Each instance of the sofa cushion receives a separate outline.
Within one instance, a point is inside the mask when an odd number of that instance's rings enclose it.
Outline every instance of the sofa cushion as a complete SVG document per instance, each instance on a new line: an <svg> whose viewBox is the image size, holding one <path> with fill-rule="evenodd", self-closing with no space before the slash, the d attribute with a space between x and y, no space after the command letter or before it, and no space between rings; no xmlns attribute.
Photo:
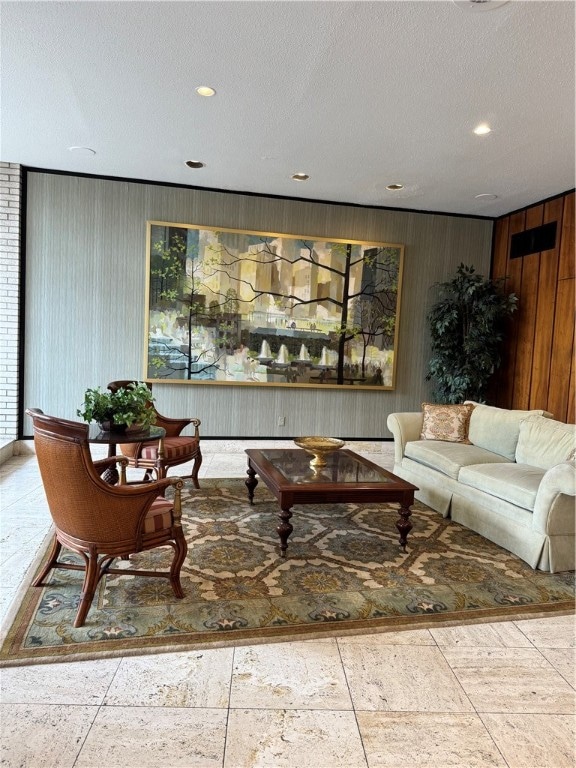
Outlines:
<svg viewBox="0 0 576 768"><path fill-rule="evenodd" d="M531 416L523 421L520 426L518 443L516 450L516 461L544 469L548 469L570 458L574 451L576 444L576 429L574 425L536 416Z"/></svg>
<svg viewBox="0 0 576 768"><path fill-rule="evenodd" d="M475 406L470 418L468 437L471 443L504 456L514 462L520 427L521 422L529 416L534 415L551 417L551 414L543 410L510 410L489 406L471 401L465 402Z"/></svg>
<svg viewBox="0 0 576 768"><path fill-rule="evenodd" d="M473 445L450 442L419 440L406 443L405 452L406 456L424 465L432 468L454 479L458 479L461 468L470 465L496 462L501 463L510 463L507 459L499 455Z"/></svg>
<svg viewBox="0 0 576 768"><path fill-rule="evenodd" d="M536 495L541 481L545 473L543 469L525 464L510 463L500 464L489 463L463 467L458 478L459 483L486 493L530 511L534 509Z"/></svg>
<svg viewBox="0 0 576 768"><path fill-rule="evenodd" d="M426 440L437 440L453 442L468 443L468 426L471 412L473 409L473 405L454 405L422 403L423 421L420 438Z"/></svg>

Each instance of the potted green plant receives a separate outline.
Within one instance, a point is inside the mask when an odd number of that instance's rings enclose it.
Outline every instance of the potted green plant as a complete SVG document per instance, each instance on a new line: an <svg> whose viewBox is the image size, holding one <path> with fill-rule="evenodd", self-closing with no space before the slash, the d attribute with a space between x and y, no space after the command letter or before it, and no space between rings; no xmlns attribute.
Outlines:
<svg viewBox="0 0 576 768"><path fill-rule="evenodd" d="M504 335L506 318L516 309L517 297L513 293L506 295L502 290L504 279L490 280L476 273L474 267L460 264L456 277L449 281L437 284L441 296L427 315L431 339L432 355L429 361L426 379L435 381L435 399L441 403L460 403L467 400L484 401L489 378L500 365L500 348Z"/></svg>
<svg viewBox="0 0 576 768"><path fill-rule="evenodd" d="M105 431L124 431L129 428L147 429L156 421L156 411L152 406L154 399L148 386L143 382L134 382L129 386L119 388L116 392L102 391L99 387L87 389L85 393L83 407L77 410L77 415L87 422L96 421Z"/></svg>

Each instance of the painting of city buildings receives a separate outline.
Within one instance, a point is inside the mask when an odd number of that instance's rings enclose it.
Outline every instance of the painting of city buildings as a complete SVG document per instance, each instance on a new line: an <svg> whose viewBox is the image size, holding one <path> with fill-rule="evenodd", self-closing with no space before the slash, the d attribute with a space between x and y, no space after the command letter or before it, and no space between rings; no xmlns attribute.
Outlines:
<svg viewBox="0 0 576 768"><path fill-rule="evenodd" d="M290 235L241 231L153 221L147 224L147 254L146 379L220 384L370 388L393 389L404 247L396 244L321 239Z"/></svg>

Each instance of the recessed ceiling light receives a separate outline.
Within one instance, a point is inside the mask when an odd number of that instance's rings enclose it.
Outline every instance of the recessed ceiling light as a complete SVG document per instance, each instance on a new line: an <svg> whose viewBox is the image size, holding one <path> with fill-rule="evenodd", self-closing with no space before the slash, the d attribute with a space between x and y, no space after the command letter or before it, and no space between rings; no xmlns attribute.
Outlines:
<svg viewBox="0 0 576 768"><path fill-rule="evenodd" d="M305 181L309 179L310 178L308 174L304 173L294 173L291 178L294 180L301 181Z"/></svg>
<svg viewBox="0 0 576 768"><path fill-rule="evenodd" d="M474 199L484 201L489 201L493 200L498 199L498 195L490 193L483 193L474 196Z"/></svg>
<svg viewBox="0 0 576 768"><path fill-rule="evenodd" d="M493 10L506 4L511 0L452 0L455 5L461 9L475 12Z"/></svg>
<svg viewBox="0 0 576 768"><path fill-rule="evenodd" d="M490 127L487 123L480 123L480 124L476 126L473 130L473 131L476 135L481 136L486 135L490 133L492 129Z"/></svg>
<svg viewBox="0 0 576 768"><path fill-rule="evenodd" d="M390 191L396 191L400 190L404 188L404 185L399 183L393 183L386 186L386 189Z"/></svg>
<svg viewBox="0 0 576 768"><path fill-rule="evenodd" d="M204 97L210 97L216 94L216 90L209 86L199 86L195 89L197 93L197 94Z"/></svg>
<svg viewBox="0 0 576 768"><path fill-rule="evenodd" d="M184 164L190 168L196 169L200 168L205 167L205 163L201 161L196 161L191 160L184 162L186 163Z"/></svg>
<svg viewBox="0 0 576 768"><path fill-rule="evenodd" d="M96 151L88 147L78 146L72 146L68 148L70 152L72 152L78 155L87 156L92 156L96 154Z"/></svg>

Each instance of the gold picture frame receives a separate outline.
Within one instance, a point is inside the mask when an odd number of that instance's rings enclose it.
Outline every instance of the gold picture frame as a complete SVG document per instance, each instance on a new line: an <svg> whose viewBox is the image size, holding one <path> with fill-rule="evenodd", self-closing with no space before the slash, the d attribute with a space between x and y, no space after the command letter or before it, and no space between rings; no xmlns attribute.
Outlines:
<svg viewBox="0 0 576 768"><path fill-rule="evenodd" d="M153 221L147 221L147 280L145 334L145 376L146 380L218 385L352 388L394 390L404 245L324 238Z"/></svg>

